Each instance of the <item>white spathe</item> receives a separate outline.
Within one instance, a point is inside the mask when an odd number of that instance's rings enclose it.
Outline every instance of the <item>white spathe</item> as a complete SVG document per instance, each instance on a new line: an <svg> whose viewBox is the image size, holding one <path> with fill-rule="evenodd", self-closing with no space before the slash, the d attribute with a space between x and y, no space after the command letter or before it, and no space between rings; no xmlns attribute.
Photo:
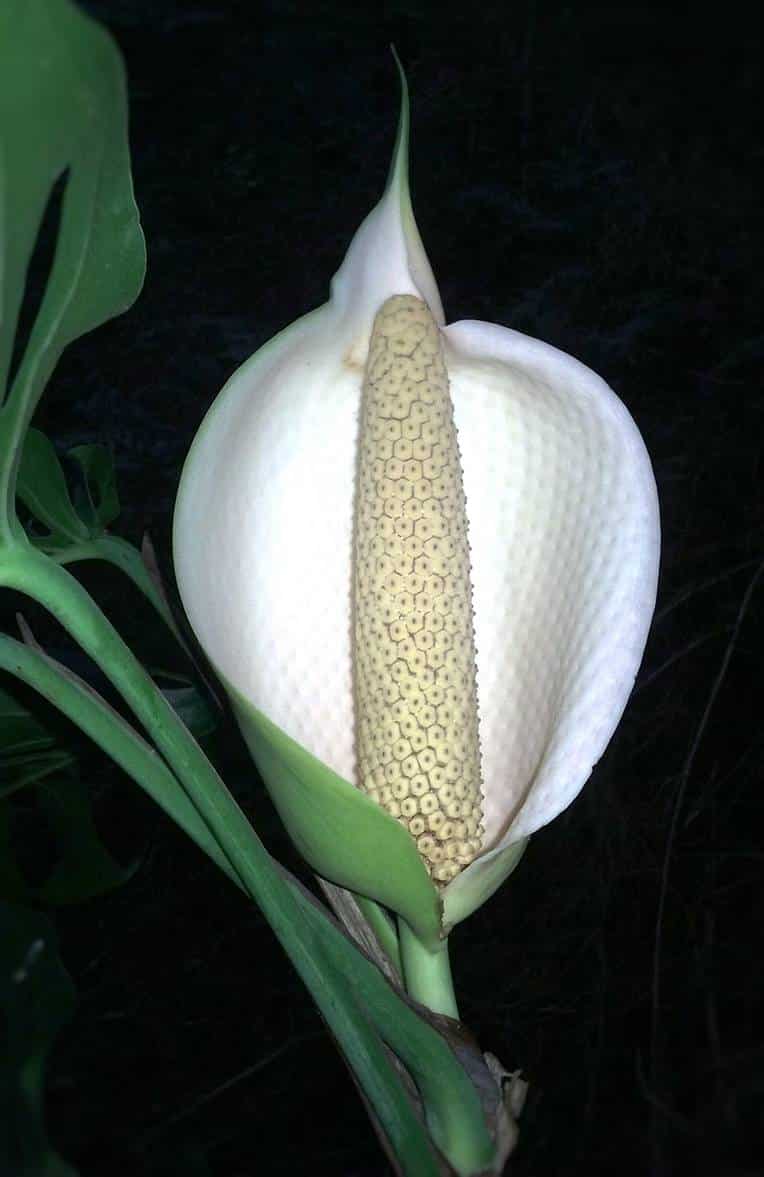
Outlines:
<svg viewBox="0 0 764 1177"><path fill-rule="evenodd" d="M577 796L617 726L637 673L654 608L659 558L659 515L654 477L642 439L625 406L596 374L557 349L498 325L466 320L441 327L462 460L470 539L486 834L483 859L546 825ZM425 300L439 324L444 322L438 291L412 215L406 172L405 119L385 195L357 232L331 287L330 301L280 333L233 374L206 417L184 467L175 518L174 553L179 590L192 627L215 667L252 705L346 780L354 783L356 759L351 634L353 520L361 385L373 318L383 302L393 294L411 293ZM481 858L445 889L464 885Z"/></svg>

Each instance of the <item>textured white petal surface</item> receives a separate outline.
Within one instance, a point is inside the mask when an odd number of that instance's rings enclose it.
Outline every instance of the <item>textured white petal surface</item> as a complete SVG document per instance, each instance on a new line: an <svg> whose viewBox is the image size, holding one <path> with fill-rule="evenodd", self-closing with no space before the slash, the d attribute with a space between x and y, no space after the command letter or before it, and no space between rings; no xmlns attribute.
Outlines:
<svg viewBox="0 0 764 1177"><path fill-rule="evenodd" d="M349 598L356 440L360 374L325 345L325 334L304 321L296 350L284 334L234 376L208 416L187 460L175 521L175 567L183 603L199 641L218 670L277 725L346 778L352 779L353 749Z"/></svg>
<svg viewBox="0 0 764 1177"><path fill-rule="evenodd" d="M614 731L632 687L642 654L655 602L659 548L658 506L653 474L641 437L623 404L598 376L570 357L538 341L494 325L464 321L445 328L446 352L462 460L470 533L487 844L515 842L548 822L576 796Z"/></svg>

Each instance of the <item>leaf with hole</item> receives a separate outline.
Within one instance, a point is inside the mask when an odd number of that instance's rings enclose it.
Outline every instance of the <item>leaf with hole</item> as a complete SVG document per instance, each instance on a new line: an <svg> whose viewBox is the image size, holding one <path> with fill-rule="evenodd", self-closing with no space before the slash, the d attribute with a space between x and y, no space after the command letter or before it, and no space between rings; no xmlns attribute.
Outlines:
<svg viewBox="0 0 764 1177"><path fill-rule="evenodd" d="M113 457L107 447L97 444L86 444L71 448L66 455L78 464L82 472L85 495L82 507L86 512L91 528L100 530L106 527L119 516L120 508Z"/></svg>
<svg viewBox="0 0 764 1177"><path fill-rule="evenodd" d="M0 342L0 488L0 533L17 533L13 514L15 470L22 440L40 396L65 346L129 307L139 293L145 273L145 248L133 195L126 128L127 111L123 63L112 38L74 5L56 0L6 0L0 9L0 190L4 195L0 208L0 304L5 310ZM54 186L63 175L58 230L47 282L11 387L7 386L28 267Z"/></svg>
<svg viewBox="0 0 764 1177"><path fill-rule="evenodd" d="M46 538L46 547L52 543L59 547L81 542L90 538L91 529L76 511L71 499L63 468L52 443L44 433L35 428L29 428L24 439L18 474L17 495L37 521L49 528L50 536Z"/></svg>

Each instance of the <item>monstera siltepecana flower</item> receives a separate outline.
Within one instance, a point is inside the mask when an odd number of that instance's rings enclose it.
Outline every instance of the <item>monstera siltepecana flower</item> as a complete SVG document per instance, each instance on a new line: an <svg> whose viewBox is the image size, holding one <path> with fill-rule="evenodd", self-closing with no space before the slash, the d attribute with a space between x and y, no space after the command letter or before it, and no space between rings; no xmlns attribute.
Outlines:
<svg viewBox="0 0 764 1177"><path fill-rule="evenodd" d="M655 482L643 441L625 406L599 377L569 355L502 326L472 320L445 325L440 296L414 220L407 179L408 113L406 89L390 176L382 199L359 228L331 285L330 301L285 329L234 372L198 431L183 471L174 524L174 555L180 594L194 630L224 684L262 776L297 846L318 874L395 911L429 951L485 900L513 869L528 838L575 799L612 735L634 683L654 607L659 553L659 525Z"/></svg>

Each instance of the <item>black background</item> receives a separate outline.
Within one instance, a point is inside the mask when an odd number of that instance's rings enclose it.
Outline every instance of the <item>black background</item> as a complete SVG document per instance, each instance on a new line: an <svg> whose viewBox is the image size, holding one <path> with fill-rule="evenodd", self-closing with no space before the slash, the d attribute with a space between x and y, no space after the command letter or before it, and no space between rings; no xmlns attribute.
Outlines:
<svg viewBox="0 0 764 1177"><path fill-rule="evenodd" d="M388 43L394 42L408 72L412 98L412 187L415 212L450 321L467 316L501 322L570 351L605 377L624 400L643 432L660 486L664 539L658 612L634 697L609 751L574 806L536 838L511 882L453 937L454 970L463 1016L482 1043L531 1081L520 1148L510 1168L516 1177L634 1174L739 1177L761 1171L754 1126L764 1093L764 1046L755 1014L761 988L761 656L762 568L761 203L752 180L763 153L756 132L760 47L739 12L722 5L708 18L693 5L565 4L543 0L455 9L422 2L378 5L114 1L84 5L112 29L128 64L134 183L148 245L148 276L141 299L127 315L70 347L54 376L36 421L62 446L98 439L114 448L124 509L116 530L137 542L148 528L167 576L172 506L182 460L207 406L233 369L276 331L322 301L353 232L384 186L397 118L398 87ZM50 1058L48 1115L52 1141L85 1177L230 1177L387 1172L351 1080L266 923L134 787L95 752L84 750L104 839L123 860L142 854L143 867L125 889L57 915L63 956L79 990L78 1012ZM183 666L142 603L107 571L83 568L82 576L144 660ZM227 719L210 748L273 853L305 879Z"/></svg>

